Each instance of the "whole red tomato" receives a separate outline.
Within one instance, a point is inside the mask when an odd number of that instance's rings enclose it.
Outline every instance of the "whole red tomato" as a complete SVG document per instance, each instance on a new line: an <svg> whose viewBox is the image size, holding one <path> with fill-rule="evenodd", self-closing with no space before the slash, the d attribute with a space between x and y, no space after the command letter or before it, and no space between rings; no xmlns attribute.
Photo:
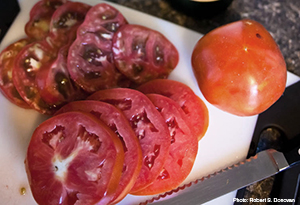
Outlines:
<svg viewBox="0 0 300 205"><path fill-rule="evenodd" d="M261 113L277 101L284 91L286 82L287 74L286 64L279 48L274 40L267 30L262 25L257 22L252 20L244 19L223 26L211 31L198 41L193 51L191 60L194 73L201 91L208 102L225 111L240 116L249 116Z"/></svg>

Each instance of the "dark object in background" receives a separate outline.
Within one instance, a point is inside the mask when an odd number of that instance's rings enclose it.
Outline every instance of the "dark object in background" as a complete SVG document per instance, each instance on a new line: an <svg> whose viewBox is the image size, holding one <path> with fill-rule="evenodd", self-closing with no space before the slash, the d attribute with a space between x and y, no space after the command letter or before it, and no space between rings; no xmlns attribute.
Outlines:
<svg viewBox="0 0 300 205"><path fill-rule="evenodd" d="M19 13L20 9L19 5L17 0L1 0L0 3L0 42L1 42L7 31L17 15Z"/></svg>
<svg viewBox="0 0 300 205"><path fill-rule="evenodd" d="M207 18L212 17L226 10L228 6L232 3L233 0L168 0L171 6L173 6L175 9L185 13L185 14L198 18Z"/></svg>

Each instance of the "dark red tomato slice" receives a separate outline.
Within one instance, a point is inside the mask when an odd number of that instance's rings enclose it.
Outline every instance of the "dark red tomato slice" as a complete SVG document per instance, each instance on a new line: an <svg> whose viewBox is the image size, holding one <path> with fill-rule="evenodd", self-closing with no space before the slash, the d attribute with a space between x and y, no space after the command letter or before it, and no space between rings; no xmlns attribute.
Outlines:
<svg viewBox="0 0 300 205"><path fill-rule="evenodd" d="M53 50L46 41L37 41L32 43L25 46L19 53L16 57L14 64L13 73L13 82L16 88L21 96L31 107L44 114L52 114L57 108L48 104L40 97L39 91L36 85L36 78L37 74L41 69L41 67L47 64L52 61L56 58L56 50Z"/></svg>
<svg viewBox="0 0 300 205"><path fill-rule="evenodd" d="M91 32L96 34L100 37L104 39L109 40L111 41L115 32L122 26L128 23L124 16L115 8L105 3L101 3L92 7L87 14L85 20L78 29L78 35L83 35L88 32L88 33L92 33Z"/></svg>
<svg viewBox="0 0 300 205"><path fill-rule="evenodd" d="M185 113L187 117L187 121L193 133L197 136L199 140L204 136L208 128L209 120L208 110L204 102L186 85L177 81L166 79L157 79L146 83L142 85L137 89L144 93L154 93L163 95L170 98L178 103Z"/></svg>
<svg viewBox="0 0 300 205"><path fill-rule="evenodd" d="M61 6L53 13L50 24L50 33L49 35L51 39L52 44L57 47L60 47L73 41L73 36L77 35L76 34L76 31L78 27L84 20L86 14L91 7L90 5L84 3L78 2L67 2Z"/></svg>
<svg viewBox="0 0 300 205"><path fill-rule="evenodd" d="M168 156L171 141L168 129L162 116L156 109L152 102L143 94L141 92L127 88L115 88L113 89L109 89L98 91L87 98L89 99L103 101L114 105L123 111L131 126L140 142L143 155L143 161L141 170L136 182L131 191L131 192L135 192L149 186L159 175L165 163Z"/></svg>
<svg viewBox="0 0 300 205"><path fill-rule="evenodd" d="M121 27L115 34L113 40L113 51L115 63L118 69L126 76L133 81L138 84L144 83L150 80L158 78L167 78L170 73L176 66L178 64L179 56L178 52L174 45L164 36L160 33L154 30L138 25L127 24Z"/></svg>
<svg viewBox="0 0 300 205"><path fill-rule="evenodd" d="M142 153L140 145L138 140L127 119L121 111L114 106L104 102L88 100L82 101L77 101L69 103L61 108L56 114L60 114L65 112L76 111L87 112L92 114L101 120L116 133L123 143L125 155L122 175L117 189L111 202L112 203L116 203L125 197L129 192L133 186L140 172L142 164Z"/></svg>
<svg viewBox="0 0 300 205"><path fill-rule="evenodd" d="M116 87L129 87L130 81L122 74L117 70L113 61L112 52L112 37L117 29L123 25L128 23L120 12L108 4L101 3L94 6L87 12L85 20L79 27L77 31L77 38L70 48L68 59L68 66L70 74L73 80L88 92L92 93L98 90Z"/></svg>
<svg viewBox="0 0 300 205"><path fill-rule="evenodd" d="M186 122L186 117L182 109L176 102L169 98L158 94L147 94L148 97L160 112L164 119L169 129L171 137L171 142L170 151L165 165L163 169L157 179L149 186L144 189L132 194L137 195L152 195L161 193L177 188L184 180L188 175L192 168L197 154L198 148L198 140L196 136L192 135L189 127Z"/></svg>
<svg viewBox="0 0 300 205"><path fill-rule="evenodd" d="M52 16L56 9L67 1L68 0L41 0L34 5L30 12L30 20L26 23L25 28L25 33L26 33L28 37L40 40L45 38L48 35L49 31L49 27L51 19Z"/></svg>
<svg viewBox="0 0 300 205"><path fill-rule="evenodd" d="M13 82L12 75L14 65L14 61L17 55L22 48L28 44L31 43L31 39L22 39L13 43L7 47L1 52L0 57L0 90L7 99L11 102L18 106L25 108L30 108L30 107L23 99L18 92Z"/></svg>
<svg viewBox="0 0 300 205"><path fill-rule="evenodd" d="M35 81L40 95L43 100L47 103L51 105L59 106L66 103L74 100L83 99L87 96L71 79L67 67L67 60L68 46L64 46L59 50L57 58L50 62L42 66L37 73Z"/></svg>
<svg viewBox="0 0 300 205"><path fill-rule="evenodd" d="M122 144L117 135L99 120L92 115L81 112L68 112L53 117L45 121L36 128L30 141L25 162L29 181L33 196L37 203L44 204L107 204L111 198L118 185L121 175L123 166L124 154Z"/></svg>
<svg viewBox="0 0 300 205"><path fill-rule="evenodd" d="M111 42L103 39L92 33L88 33L82 36L78 36L77 38L71 46L69 50L68 59L68 69L72 79L86 91L90 93L103 89L125 86L128 81L116 68L113 61L111 49Z"/></svg>

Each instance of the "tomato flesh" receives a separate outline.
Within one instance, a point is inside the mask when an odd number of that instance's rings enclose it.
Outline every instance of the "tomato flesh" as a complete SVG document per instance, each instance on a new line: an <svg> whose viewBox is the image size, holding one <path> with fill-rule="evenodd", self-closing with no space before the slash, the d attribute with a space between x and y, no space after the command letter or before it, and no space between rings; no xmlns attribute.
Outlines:
<svg viewBox="0 0 300 205"><path fill-rule="evenodd" d="M93 33L104 39L109 40L111 41L115 32L121 27L124 25L128 24L128 23L124 16L116 9L108 4L104 3L99 3L91 8L87 14L85 18L85 20L78 29L77 33L79 36L83 35L87 33Z"/></svg>
<svg viewBox="0 0 300 205"><path fill-rule="evenodd" d="M113 59L112 48L112 37L117 29L123 25L128 23L120 12L108 4L101 3L92 7L87 13L84 21L77 30L77 37L69 49L68 62L68 66L69 72L73 80L86 91L90 93L94 92L98 90L116 87L127 87L130 85L130 81L116 69Z"/></svg>
<svg viewBox="0 0 300 205"><path fill-rule="evenodd" d="M113 52L115 64L119 70L131 80L138 84L144 83L150 80L158 78L167 78L170 73L176 66L178 62L179 56L178 52L174 45L164 36L160 33L156 31L140 25L127 24L121 27L114 36L113 41Z"/></svg>
<svg viewBox="0 0 300 205"><path fill-rule="evenodd" d="M170 144L170 136L166 125L160 113L158 112L153 104L145 95L138 91L127 88L112 88L114 89L109 89L98 91L87 98L90 100L98 100L112 104L121 110L129 121L131 126L140 142L143 156L143 161L141 170L135 184L131 190L131 192L135 192L151 184L158 176L165 163L169 152Z"/></svg>
<svg viewBox="0 0 300 205"><path fill-rule="evenodd" d="M186 85L177 81L172 80L168 79L157 79L148 82L138 87L137 89L144 93L148 94L153 93L160 94L164 96L168 97L177 102L184 112L187 118L187 122L191 129L193 134L198 137L198 141L204 136L207 130L209 122L209 115L208 110L204 102Z"/></svg>
<svg viewBox="0 0 300 205"><path fill-rule="evenodd" d="M13 82L12 74L14 65L14 62L17 55L23 47L24 47L32 41L29 39L20 39L7 47L1 52L0 57L0 90L9 101L23 108L30 108L30 107L23 99L20 95L15 86Z"/></svg>
<svg viewBox="0 0 300 205"><path fill-rule="evenodd" d="M56 58L56 52L44 41L37 41L32 43L25 46L18 54L14 63L13 74L13 82L16 88L25 102L26 102L33 108L42 113L46 113L48 114L52 113L55 108L47 103L42 99L40 95L37 87L35 81L37 74L41 69L41 66L46 64L50 61Z"/></svg>
<svg viewBox="0 0 300 205"><path fill-rule="evenodd" d="M151 100L163 117L169 129L171 137L171 143L170 148L169 155L166 162L164 167L155 181L149 186L142 190L132 193L135 195L152 195L161 193L177 188L189 174L192 168L197 154L198 148L198 140L196 136L192 135L191 131L189 127L186 123L186 117L182 109L176 102L169 98L158 94L148 94L147 97Z"/></svg>
<svg viewBox="0 0 300 205"><path fill-rule="evenodd" d="M110 199L119 182L124 158L124 154L121 142L115 134L106 126L93 116L82 112L68 112L51 118L43 122L33 133L28 149L26 160L26 168L32 192L35 199L39 204L74 204L74 202L81 204L90 204L99 203Z"/></svg>
<svg viewBox="0 0 300 205"><path fill-rule="evenodd" d="M66 2L66 0L41 0L34 5L30 12L30 20L26 23L25 28L25 32L27 36L34 39L41 40L48 36L51 18L53 14L59 6L60 6Z"/></svg>
<svg viewBox="0 0 300 205"><path fill-rule="evenodd" d="M273 104L282 94L285 88L287 73L285 61L276 43L272 37L264 27L256 21L245 19L218 28L210 32L200 39L195 46L192 56L192 67L200 89L207 101L219 108L234 115L243 116L249 116L261 113Z"/></svg>
<svg viewBox="0 0 300 205"><path fill-rule="evenodd" d="M86 13L90 10L91 6L87 4L79 2L74 2L68 1L68 2L59 7L53 14L51 19L49 33L49 40L53 46L59 48L67 44L71 44L74 40L76 36L76 33L77 29L81 24L84 20Z"/></svg>
<svg viewBox="0 0 300 205"><path fill-rule="evenodd" d="M80 86L86 91L90 93L94 92L98 90L110 88L117 87L122 84L124 78L122 74L117 70L115 66L112 58L111 47L111 42L104 40L93 34L88 33L84 35L77 38L74 42L70 48L68 58L68 69L72 79Z"/></svg>
<svg viewBox="0 0 300 205"><path fill-rule="evenodd" d="M125 197L129 192L133 186L139 174L142 164L142 153L141 148L139 142L134 133L127 119L121 111L112 105L99 101L85 100L83 101L76 101L69 103L61 108L56 114L57 115L65 112L76 111L87 112L92 114L101 120L117 134L123 143L125 155L122 175L117 189L114 194L114 196L111 203L116 203Z"/></svg>

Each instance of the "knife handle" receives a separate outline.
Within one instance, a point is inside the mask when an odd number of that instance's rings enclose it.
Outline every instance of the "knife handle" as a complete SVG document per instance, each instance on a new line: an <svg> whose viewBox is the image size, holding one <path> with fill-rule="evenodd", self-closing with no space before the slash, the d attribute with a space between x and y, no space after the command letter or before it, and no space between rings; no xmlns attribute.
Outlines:
<svg viewBox="0 0 300 205"><path fill-rule="evenodd" d="M287 151L283 152L284 155L287 161L290 166L290 167L300 163L300 144L298 144L298 146L289 151ZM300 138L300 135L299 136Z"/></svg>

